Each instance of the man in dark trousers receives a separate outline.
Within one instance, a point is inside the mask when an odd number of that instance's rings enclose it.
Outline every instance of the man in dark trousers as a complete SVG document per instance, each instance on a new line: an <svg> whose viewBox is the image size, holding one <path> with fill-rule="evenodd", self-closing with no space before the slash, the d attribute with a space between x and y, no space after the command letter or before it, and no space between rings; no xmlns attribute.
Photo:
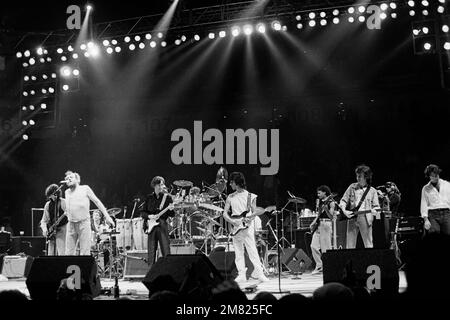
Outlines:
<svg viewBox="0 0 450 320"><path fill-rule="evenodd" d="M175 214L173 210L173 201L171 197L168 193L165 185L165 181L163 177L157 176L151 180L151 186L154 190L154 192L147 196L140 212L144 220L143 228L144 232L148 234L148 263L151 268L156 259L158 244L160 245L161 252L163 257L170 254L170 248L168 227L167 220L168 217L173 217ZM162 211L166 211L160 216L159 216Z"/></svg>

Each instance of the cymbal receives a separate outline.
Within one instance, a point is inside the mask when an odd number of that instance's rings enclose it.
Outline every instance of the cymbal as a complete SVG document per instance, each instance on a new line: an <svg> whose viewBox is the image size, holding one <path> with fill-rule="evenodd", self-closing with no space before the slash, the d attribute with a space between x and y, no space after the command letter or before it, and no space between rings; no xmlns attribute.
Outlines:
<svg viewBox="0 0 450 320"><path fill-rule="evenodd" d="M178 181L174 181L173 184L174 185L181 188L188 188L193 187L193 183L191 181L181 180L176 180Z"/></svg>
<svg viewBox="0 0 450 320"><path fill-rule="evenodd" d="M205 217L209 220L207 221L215 225L220 227L221 226L218 222L213 219L209 217Z"/></svg>
<svg viewBox="0 0 450 320"><path fill-rule="evenodd" d="M120 208L111 208L107 210L108 214L111 216L115 216L121 213L122 211L122 209Z"/></svg>
<svg viewBox="0 0 450 320"><path fill-rule="evenodd" d="M287 201L294 203L299 204L305 204L308 202L305 199L296 197L297 198L291 198Z"/></svg>
<svg viewBox="0 0 450 320"><path fill-rule="evenodd" d="M199 207L215 211L222 212L223 212L223 208L217 206L209 203L199 203L198 205Z"/></svg>

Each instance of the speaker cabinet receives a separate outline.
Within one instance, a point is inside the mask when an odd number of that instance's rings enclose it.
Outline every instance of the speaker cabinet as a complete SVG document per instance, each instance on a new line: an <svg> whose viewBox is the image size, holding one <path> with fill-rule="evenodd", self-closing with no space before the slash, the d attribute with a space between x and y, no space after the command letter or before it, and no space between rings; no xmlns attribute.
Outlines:
<svg viewBox="0 0 450 320"><path fill-rule="evenodd" d="M12 243L12 250L11 254L16 255L20 253L23 253L30 256L35 257L43 256L45 254L46 246L45 241L46 243L46 238L41 236L34 237L22 236L17 237L11 237Z"/></svg>
<svg viewBox="0 0 450 320"><path fill-rule="evenodd" d="M61 280L69 277L72 273L70 270L76 269L80 271L80 275L81 289L76 290L79 293L85 293L90 294L94 297L99 295L101 287L100 280L97 274L97 267L95 259L90 256L43 256L34 259L26 283L28 289L32 300L56 300L57 296L57 291L60 285Z"/></svg>
<svg viewBox="0 0 450 320"><path fill-rule="evenodd" d="M149 270L149 266L147 262L148 254L147 250L136 250L132 251L127 251L125 256L124 271L123 279L133 279L139 278L143 279Z"/></svg>
<svg viewBox="0 0 450 320"><path fill-rule="evenodd" d="M223 278L228 280L230 279L234 279L237 277L238 273L235 263L235 251L227 251L223 248L218 248L214 249L209 256L210 261L220 273ZM247 278L250 277L254 269L253 265L250 260L246 251L245 252L245 264L247 269L246 274Z"/></svg>
<svg viewBox="0 0 450 320"><path fill-rule="evenodd" d="M381 287L379 292L390 293L388 294L398 293L399 287L399 276L396 264L395 254L393 250L379 249L345 249L343 250L329 250L323 254L322 258L323 262L323 277L324 283L333 282L339 282L347 285L366 286L368 278L379 277ZM373 271L373 269L379 269L379 274Z"/></svg>
<svg viewBox="0 0 450 320"><path fill-rule="evenodd" d="M205 255L169 255L159 259L151 268L142 283L149 289L149 296L156 292L164 290L173 290L177 291L184 297L191 300L200 300L204 301L211 297L213 288L223 281L223 279L218 271L211 262Z"/></svg>

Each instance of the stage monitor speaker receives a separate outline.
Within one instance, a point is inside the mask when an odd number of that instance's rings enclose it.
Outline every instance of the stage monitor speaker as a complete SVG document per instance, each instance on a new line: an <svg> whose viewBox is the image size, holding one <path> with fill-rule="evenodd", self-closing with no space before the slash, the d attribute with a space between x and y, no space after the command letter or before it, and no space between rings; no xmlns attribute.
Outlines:
<svg viewBox="0 0 450 320"><path fill-rule="evenodd" d="M367 287L367 284L374 285L375 283L375 288L369 287L369 289L377 289L384 293L393 294L398 293L399 287L399 278L394 251L385 249L346 249L342 250L329 250L322 255L323 265L323 277L324 283L335 282L339 282L348 285Z"/></svg>
<svg viewBox="0 0 450 320"><path fill-rule="evenodd" d="M17 237L12 237L12 250L11 254L16 255L20 253L23 253L30 256L35 257L43 256L45 254L46 246L46 238L41 236L37 237L19 236Z"/></svg>
<svg viewBox="0 0 450 320"><path fill-rule="evenodd" d="M288 269L292 272L297 273L302 273L308 270L312 270L313 263L309 256L301 249L297 249L296 253L292 256L290 260L287 264Z"/></svg>
<svg viewBox="0 0 450 320"><path fill-rule="evenodd" d="M3 260L3 264L1 270L2 275L8 278L25 278L28 276L31 266L33 262L33 257L27 256L4 256Z"/></svg>
<svg viewBox="0 0 450 320"><path fill-rule="evenodd" d="M135 250L133 251L127 251L125 255L124 272L123 278L126 279L141 278L141 279L145 278L145 277L148 272L150 267L147 262L148 254L148 250Z"/></svg>
<svg viewBox="0 0 450 320"><path fill-rule="evenodd" d="M170 251L172 255L187 254L195 254L196 250L197 250L194 244L190 243L190 244L177 245L171 244L170 247Z"/></svg>
<svg viewBox="0 0 450 320"><path fill-rule="evenodd" d="M26 283L28 289L32 300L56 300L57 296L57 291L62 280L72 276L77 284L77 280L80 280L80 289L76 289L80 293L86 293L95 297L99 295L101 287L100 280L97 274L97 267L95 259L91 256L43 256L35 259L31 267Z"/></svg>
<svg viewBox="0 0 450 320"><path fill-rule="evenodd" d="M151 268L142 282L146 286L149 291L149 296L156 292L164 290L173 290L177 291L184 297L193 300L200 300L204 301L211 297L212 293L212 289L222 282L223 279L218 271L207 257L201 253L197 255L170 255L160 258Z"/></svg>
<svg viewBox="0 0 450 320"><path fill-rule="evenodd" d="M220 273L223 278L227 280L234 279L237 277L238 273L235 263L235 251L226 251L224 247L220 247L213 250L209 256L211 262ZM245 264L247 269L246 274L247 278L250 277L254 269L253 265L250 260L246 251L245 252Z"/></svg>

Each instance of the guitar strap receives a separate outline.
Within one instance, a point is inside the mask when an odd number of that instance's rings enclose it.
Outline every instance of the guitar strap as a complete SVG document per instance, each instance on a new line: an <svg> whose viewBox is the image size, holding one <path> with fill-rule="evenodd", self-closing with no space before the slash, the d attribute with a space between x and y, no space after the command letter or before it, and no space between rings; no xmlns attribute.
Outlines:
<svg viewBox="0 0 450 320"><path fill-rule="evenodd" d="M167 193L164 193L163 198L160 204L159 208L160 212L163 208L167 197Z"/></svg>
<svg viewBox="0 0 450 320"><path fill-rule="evenodd" d="M355 212L359 210L362 205L362 204L366 197L371 187L370 185L367 185L367 187L358 204L355 208Z"/></svg>
<svg viewBox="0 0 450 320"><path fill-rule="evenodd" d="M250 211L251 209L251 193L247 191L248 192L247 203L247 211Z"/></svg>

